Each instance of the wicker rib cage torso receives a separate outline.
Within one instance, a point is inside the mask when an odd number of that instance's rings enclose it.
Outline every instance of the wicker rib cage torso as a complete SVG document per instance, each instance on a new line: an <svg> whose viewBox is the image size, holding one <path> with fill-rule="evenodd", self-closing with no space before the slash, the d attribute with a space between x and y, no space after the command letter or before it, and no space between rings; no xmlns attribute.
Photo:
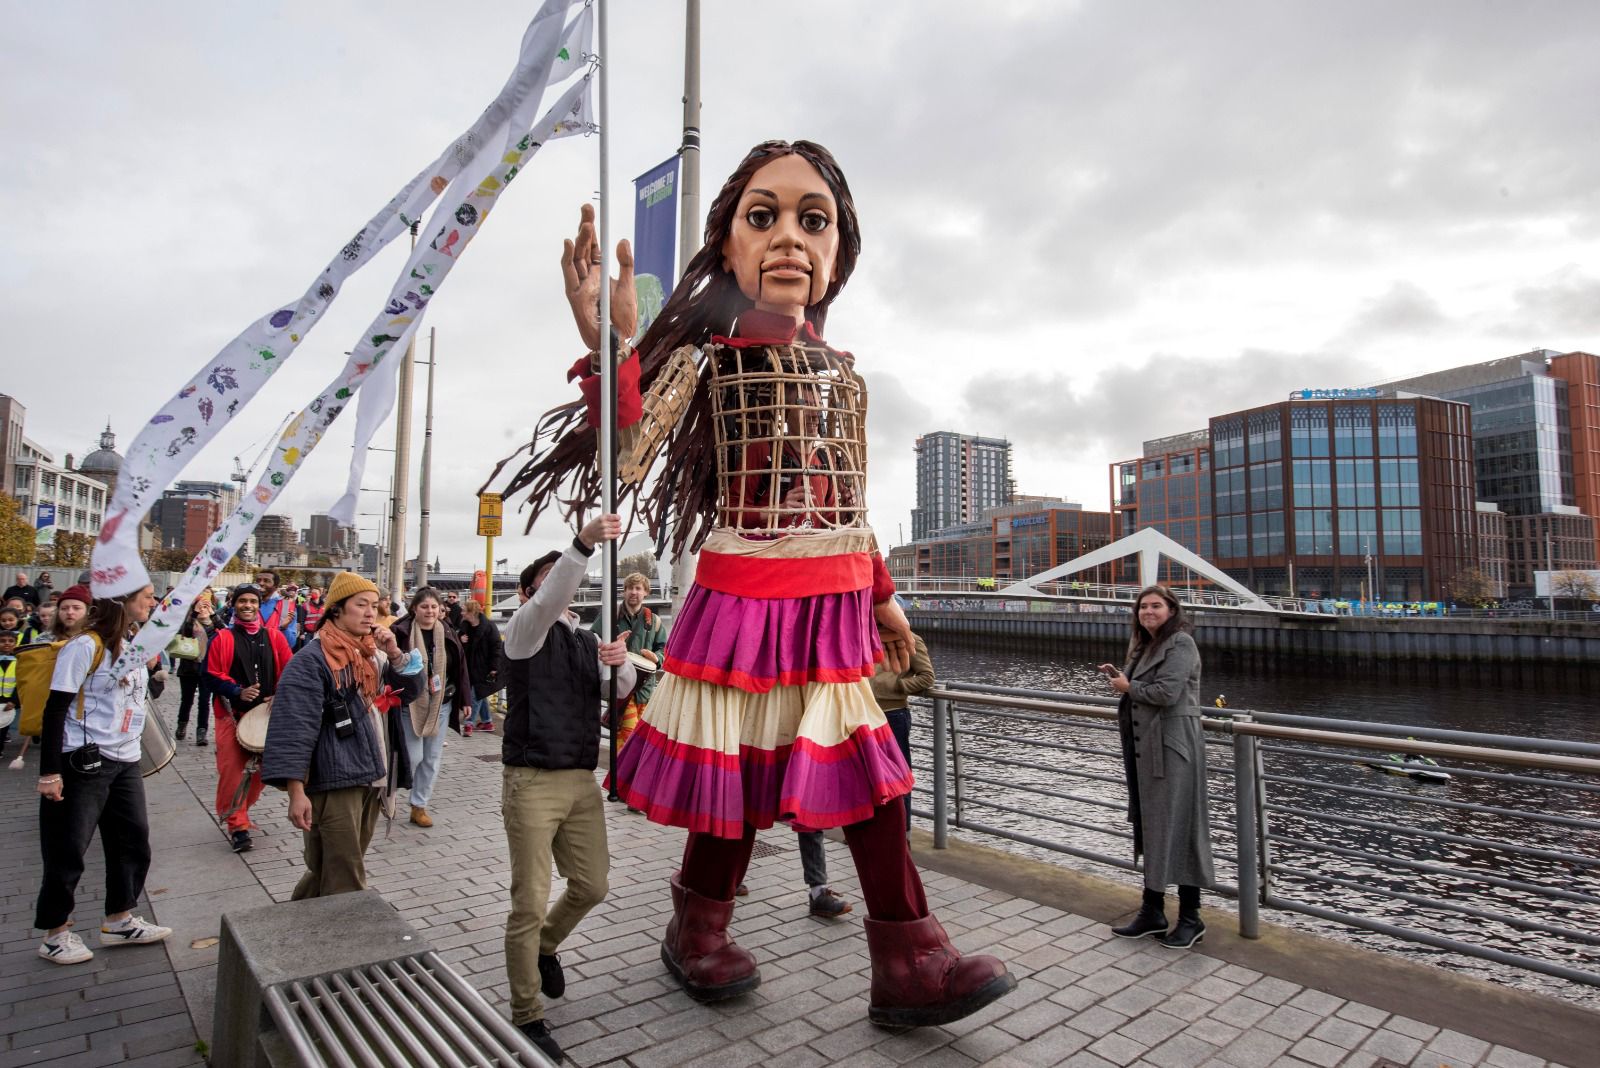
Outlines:
<svg viewBox="0 0 1600 1068"><path fill-rule="evenodd" d="M827 530L865 526L866 451L865 442L866 389L849 356L821 346L790 345L742 348L720 345L710 348L709 381L719 460L717 525L747 533L792 535L808 529Z"/></svg>

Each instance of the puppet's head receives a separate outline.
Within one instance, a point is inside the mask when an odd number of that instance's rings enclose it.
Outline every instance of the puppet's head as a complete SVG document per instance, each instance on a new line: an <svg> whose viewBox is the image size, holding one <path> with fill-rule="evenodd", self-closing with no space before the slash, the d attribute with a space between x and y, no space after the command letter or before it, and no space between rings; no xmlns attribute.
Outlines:
<svg viewBox="0 0 1600 1068"><path fill-rule="evenodd" d="M853 271L861 246L858 218L848 185L831 152L816 143L802 141L766 141L751 150L725 183L708 209L702 250L691 261L659 323L664 328L677 311L689 318L699 311L724 331L738 314L761 300L762 279L746 270L741 281L734 245L751 236L751 179L770 164L791 157L807 162L809 169L800 175L787 175L802 182L819 177L832 202L826 206L828 225L816 242L832 246L832 260L824 277L812 276L804 315L821 333L827 309ZM770 279L769 295L778 295L782 287L804 284L799 280Z"/></svg>

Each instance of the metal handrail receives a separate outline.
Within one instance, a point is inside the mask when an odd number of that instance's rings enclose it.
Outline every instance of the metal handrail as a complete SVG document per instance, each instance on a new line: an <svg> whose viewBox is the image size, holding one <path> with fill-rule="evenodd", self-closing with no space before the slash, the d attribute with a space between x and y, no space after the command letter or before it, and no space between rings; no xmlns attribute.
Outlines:
<svg viewBox="0 0 1600 1068"><path fill-rule="evenodd" d="M1348 912L1275 892L1273 876L1309 881L1518 930L1538 932L1585 946L1600 945L1600 936L1561 923L1568 909L1600 904L1600 889L1593 881L1600 859L1572 849L1516 842L1516 831L1478 835L1431 829L1410 818L1406 825L1315 809L1302 802L1271 803L1268 788L1329 787L1344 794L1391 799L1439 811L1521 819L1586 831L1600 829L1600 822L1570 816L1265 773L1262 754L1345 765L1371 763L1371 751L1417 754L1546 775L1448 766L1452 776L1589 794L1600 789L1600 745L1284 714L1232 710L1199 718L1209 740L1233 744L1233 766L1212 768L1217 779L1233 778L1233 850L1238 882L1212 887L1223 894L1238 893L1240 935L1257 937L1260 905L1283 909L1445 950L1598 986L1600 974L1562 961L1547 960ZM931 703L933 724L932 753L931 811L935 848L947 848L950 825L1132 871L1139 865L1070 842L1052 841L1024 826L1002 827L951 816L950 795L959 797L963 781L987 788L967 804L1049 825L1126 839L1125 826L1100 826L1014 802L1001 791L1119 810L1121 804L1064 792L1049 779L1010 783L999 777L1007 767L1121 785L1121 775L1059 766L1062 752L1109 760L1120 752L1019 731L962 729L956 722L956 710L1007 723L1064 724L1102 731L1116 718L1115 698L947 681L923 695ZM1366 882L1288 863L1273 854L1280 848L1344 858L1384 870L1452 881L1462 892L1489 886L1530 899L1562 904L1555 921L1449 900L1375 881ZM1397 833L1472 852L1470 869L1338 845L1317 835L1317 829ZM1483 855L1522 858L1512 875L1556 865L1569 889L1531 877L1509 878L1479 870ZM965 755L996 769L991 775L962 773L962 743L981 747ZM1293 830L1268 827L1271 814L1291 819ZM1505 906L1506 897L1489 892L1488 905ZM1036 749L1049 764L1028 757Z"/></svg>

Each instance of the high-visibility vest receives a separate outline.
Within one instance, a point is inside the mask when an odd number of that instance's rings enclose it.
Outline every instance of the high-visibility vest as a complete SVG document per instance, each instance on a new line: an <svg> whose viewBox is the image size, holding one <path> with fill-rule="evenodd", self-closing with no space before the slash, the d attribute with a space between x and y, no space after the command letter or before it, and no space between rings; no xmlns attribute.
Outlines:
<svg viewBox="0 0 1600 1068"><path fill-rule="evenodd" d="M8 700L14 696L16 684L16 661L14 656L0 661L0 701Z"/></svg>

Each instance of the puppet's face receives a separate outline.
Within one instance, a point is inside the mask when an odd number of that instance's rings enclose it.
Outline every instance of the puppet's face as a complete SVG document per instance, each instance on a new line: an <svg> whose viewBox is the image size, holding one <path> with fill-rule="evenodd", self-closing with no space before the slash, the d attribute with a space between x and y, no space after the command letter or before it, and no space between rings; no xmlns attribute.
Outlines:
<svg viewBox="0 0 1600 1068"><path fill-rule="evenodd" d="M752 175L741 196L729 235L722 245L723 268L734 275L740 291L759 309L803 320L804 308L819 301L835 277L839 238L836 201L819 171L800 155L786 155L763 166Z"/></svg>

